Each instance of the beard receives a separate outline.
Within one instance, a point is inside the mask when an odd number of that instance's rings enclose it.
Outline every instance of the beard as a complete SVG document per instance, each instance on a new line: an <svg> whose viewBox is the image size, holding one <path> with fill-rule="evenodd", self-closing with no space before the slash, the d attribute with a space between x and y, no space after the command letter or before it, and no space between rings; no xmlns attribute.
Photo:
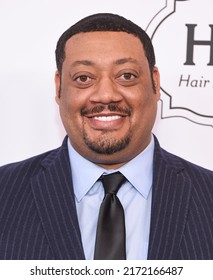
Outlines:
<svg viewBox="0 0 213 280"><path fill-rule="evenodd" d="M131 132L127 133L129 134L120 139L114 138L111 137L106 135L107 133L108 132L103 132L103 134L95 141L91 139L90 138L84 129L83 137L84 141L88 148L95 152L99 154L106 155L111 155L124 149L127 147L131 140L132 134Z"/></svg>
<svg viewBox="0 0 213 280"><path fill-rule="evenodd" d="M112 155L112 154L120 151L126 148L130 142L132 137L132 133L130 130L123 138L119 139L115 137L110 137L110 136L109 132L105 131L103 131L99 138L95 140L95 141L90 138L85 129L83 129L83 135L84 143L86 144L88 148L95 152L99 154ZM118 105L111 103L113 104L108 104L107 106L101 105L95 107L91 109L87 109L87 108L82 109L81 114L83 116L85 116L89 114L100 113L107 107L109 111L114 112L122 113L129 116L131 115L131 110L127 108L121 108L117 106Z"/></svg>

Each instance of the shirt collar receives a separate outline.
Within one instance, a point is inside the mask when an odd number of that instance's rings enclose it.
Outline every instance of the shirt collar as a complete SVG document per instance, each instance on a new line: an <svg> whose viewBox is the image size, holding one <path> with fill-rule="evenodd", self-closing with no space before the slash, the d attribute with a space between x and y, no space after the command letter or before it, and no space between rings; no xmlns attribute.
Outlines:
<svg viewBox="0 0 213 280"><path fill-rule="evenodd" d="M147 200L152 184L153 172L153 165L154 143L154 138L153 135L151 141L147 148L130 161L116 170L106 170L99 166L89 161L83 157L73 148L68 138L68 149L72 175L73 183L74 193L78 202L81 200L93 186L102 174L109 174L114 172L119 171L123 174L132 185Z"/></svg>

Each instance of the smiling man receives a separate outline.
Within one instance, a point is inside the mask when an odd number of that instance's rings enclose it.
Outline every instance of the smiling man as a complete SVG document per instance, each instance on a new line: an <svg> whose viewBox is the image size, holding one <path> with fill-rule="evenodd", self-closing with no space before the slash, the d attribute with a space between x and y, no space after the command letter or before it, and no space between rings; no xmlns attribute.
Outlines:
<svg viewBox="0 0 213 280"><path fill-rule="evenodd" d="M157 106L160 96L160 81L158 69L155 65L155 56L150 38L139 26L120 16L112 14L95 14L81 20L64 32L57 43L56 52L57 71L55 75L56 99L67 135L60 148L18 163L14 163L0 168L0 259L213 259L213 172L192 164L162 149L152 131L156 116Z"/></svg>
<svg viewBox="0 0 213 280"><path fill-rule="evenodd" d="M76 34L67 41L65 49L66 56L61 71L56 73L57 101L59 105L62 120L72 145L75 150L88 160L100 165L107 169L114 169L126 163L135 157L147 147L151 140L151 132L156 114L157 102L159 99L159 74L156 66L150 71L148 61L142 45L140 41L136 36L124 32L100 31ZM154 91L153 84L156 86Z"/></svg>

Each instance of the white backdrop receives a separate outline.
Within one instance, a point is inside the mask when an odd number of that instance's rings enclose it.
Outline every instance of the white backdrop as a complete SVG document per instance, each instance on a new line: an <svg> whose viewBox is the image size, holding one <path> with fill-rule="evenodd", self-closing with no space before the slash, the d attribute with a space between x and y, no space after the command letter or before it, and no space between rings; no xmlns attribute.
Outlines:
<svg viewBox="0 0 213 280"><path fill-rule="evenodd" d="M119 0L102 1L98 0L83 1L63 0L58 1L54 0L0 0L0 165L21 160L54 148L60 146L65 134L58 113L58 109L54 99L55 95L54 83L55 61L54 53L56 43L62 32L79 19L90 14L100 12L111 12L120 14L132 20L144 28L146 28L151 19L165 6L166 0L133 0L129 1ZM162 147L197 164L213 170L213 127L196 124L184 118L173 118L161 119L161 102L159 102L159 108L157 120L154 131L160 141ZM213 11L213 0L204 0L203 3L208 6L209 10Z"/></svg>

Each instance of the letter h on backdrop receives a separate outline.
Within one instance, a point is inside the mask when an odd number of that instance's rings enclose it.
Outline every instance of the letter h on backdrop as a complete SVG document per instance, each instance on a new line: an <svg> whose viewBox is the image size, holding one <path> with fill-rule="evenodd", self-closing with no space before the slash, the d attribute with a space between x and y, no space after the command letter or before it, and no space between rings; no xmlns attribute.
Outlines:
<svg viewBox="0 0 213 280"><path fill-rule="evenodd" d="M194 37L195 31L195 27L198 25L196 24L186 24L186 25L188 29L187 48L187 52L186 63L185 61L184 65L195 65L194 60L193 62L194 46L199 45L210 46L210 60L208 64L206 65L211 66L213 65L213 25L209 24L211 31L211 40L207 41L208 40L195 40Z"/></svg>

